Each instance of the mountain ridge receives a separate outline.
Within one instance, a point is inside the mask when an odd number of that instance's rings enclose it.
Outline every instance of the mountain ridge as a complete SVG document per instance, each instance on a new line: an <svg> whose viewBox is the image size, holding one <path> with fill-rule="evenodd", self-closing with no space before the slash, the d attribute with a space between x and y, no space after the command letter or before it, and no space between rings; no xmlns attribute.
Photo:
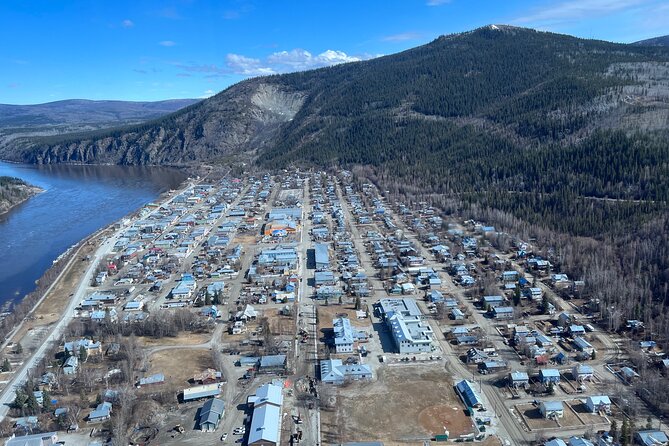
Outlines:
<svg viewBox="0 0 669 446"><path fill-rule="evenodd" d="M356 168L395 193L457 197L460 202L513 212L531 222L586 236L613 229L615 221L634 225L657 211L669 198L669 49L662 47L620 44L497 25L455 35L442 36L427 44L392 55L315 70L245 80L201 102L153 121L94 132L21 139L0 146L0 157L30 163L74 163L194 165L243 161L268 169L292 167ZM615 207L616 218L607 218Z"/></svg>
<svg viewBox="0 0 669 446"><path fill-rule="evenodd" d="M633 45L658 46L669 46L669 35L665 35L639 41L633 43Z"/></svg>
<svg viewBox="0 0 669 446"><path fill-rule="evenodd" d="M110 117L120 120L143 120L170 113L200 101L193 99L173 99L151 102L145 101L69 99L37 104L0 104L0 127L31 125L55 125L85 123L101 123L108 122Z"/></svg>

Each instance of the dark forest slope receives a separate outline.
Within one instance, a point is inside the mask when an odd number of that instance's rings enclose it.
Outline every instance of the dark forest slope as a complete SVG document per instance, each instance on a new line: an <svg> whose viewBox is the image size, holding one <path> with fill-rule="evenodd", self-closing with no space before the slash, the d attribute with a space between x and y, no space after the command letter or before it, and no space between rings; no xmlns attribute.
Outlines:
<svg viewBox="0 0 669 446"><path fill-rule="evenodd" d="M243 81L209 99L155 121L119 129L46 138L24 138L0 149L0 157L36 163L182 164L219 161L234 153L256 158L258 165L269 168L291 166L365 166L387 189L404 192L449 194L467 202L500 208L549 227L580 234L595 234L608 228L611 221L633 223L656 211L669 197L669 48L616 44L505 26L490 26L466 33L442 37L426 45L378 59L317 70Z"/></svg>

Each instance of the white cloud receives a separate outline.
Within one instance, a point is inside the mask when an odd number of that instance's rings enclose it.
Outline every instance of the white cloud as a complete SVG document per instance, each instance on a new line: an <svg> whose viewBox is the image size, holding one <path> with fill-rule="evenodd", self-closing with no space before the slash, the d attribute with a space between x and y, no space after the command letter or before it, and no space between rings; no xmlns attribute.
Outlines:
<svg viewBox="0 0 669 446"><path fill-rule="evenodd" d="M240 75L249 77L269 75L313 69L345 63L370 59L381 56L381 54L373 54L350 55L340 50L327 50L317 55L300 48L287 51L275 52L263 58L257 58L231 53L227 54L224 66L214 64L194 65L175 63L174 65L186 72L203 73L205 77L212 78L230 75Z"/></svg>
<svg viewBox="0 0 669 446"><path fill-rule="evenodd" d="M359 61L370 58L372 56L353 56L339 50L327 50L315 56L307 50L297 48L289 51L282 51L273 53L267 57L263 66L267 69L278 73L313 69L345 63Z"/></svg>
<svg viewBox="0 0 669 446"><path fill-rule="evenodd" d="M387 42L401 42L405 41L414 40L421 38L421 34L414 32L406 32L404 33L394 34L383 37L381 40Z"/></svg>
<svg viewBox="0 0 669 446"><path fill-rule="evenodd" d="M159 45L166 47L172 47L176 45L176 42L169 40L159 41Z"/></svg>
<svg viewBox="0 0 669 446"><path fill-rule="evenodd" d="M130 28L134 26L134 22L133 21L129 19L126 19L121 22L121 26L124 28Z"/></svg>
<svg viewBox="0 0 669 446"><path fill-rule="evenodd" d="M520 24L546 25L562 23L589 18L595 18L605 16L639 6L647 2L647 0L568 0L542 8L537 9L525 16L517 18L514 22Z"/></svg>
<svg viewBox="0 0 669 446"><path fill-rule="evenodd" d="M448 3L450 3L451 0L428 0L426 4L428 5L426 6L439 6Z"/></svg>
<svg viewBox="0 0 669 446"><path fill-rule="evenodd" d="M262 66L260 59L252 58L241 55L231 53L226 56L226 64L230 71L236 74L240 74L248 76L254 76L276 74L271 68Z"/></svg>
<svg viewBox="0 0 669 446"><path fill-rule="evenodd" d="M215 91L211 89L208 89L201 95L198 97L203 99L208 98L214 95L215 93Z"/></svg>

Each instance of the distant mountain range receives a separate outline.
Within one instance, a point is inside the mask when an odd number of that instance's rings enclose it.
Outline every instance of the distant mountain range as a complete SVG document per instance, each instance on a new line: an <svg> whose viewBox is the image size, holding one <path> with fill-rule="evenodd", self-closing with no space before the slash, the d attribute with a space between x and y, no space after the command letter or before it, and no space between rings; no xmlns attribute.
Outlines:
<svg viewBox="0 0 669 446"><path fill-rule="evenodd" d="M667 36L663 36L644 40L639 41L634 43L634 45L657 46L669 46L669 35L665 35Z"/></svg>
<svg viewBox="0 0 669 446"><path fill-rule="evenodd" d="M0 158L34 163L188 164L243 160L271 168L295 165L346 168L361 166L388 189L423 194L449 194L462 199L530 215L548 225L588 233L598 221L579 207L593 205L575 198L581 196L621 200L669 200L669 49L659 46L618 44L501 25L492 25L461 34L443 36L426 45L376 59L309 71L245 80L212 97L168 115L147 122L91 132L43 137L21 137L0 145ZM540 214L547 206L556 210L549 218Z"/></svg>
<svg viewBox="0 0 669 446"><path fill-rule="evenodd" d="M70 100L66 100L34 105L20 105L0 104L0 146L12 144L13 139L40 136L50 136L75 132L90 131L142 122L171 113L198 102L194 99L178 99L153 102Z"/></svg>
<svg viewBox="0 0 669 446"><path fill-rule="evenodd" d="M5 128L10 127L62 125L101 124L113 123L117 124L132 121L142 121L158 117L170 113L197 102L195 99L181 99L152 102L108 101L79 100L75 99L58 101L33 105L18 105L0 104L0 127Z"/></svg>

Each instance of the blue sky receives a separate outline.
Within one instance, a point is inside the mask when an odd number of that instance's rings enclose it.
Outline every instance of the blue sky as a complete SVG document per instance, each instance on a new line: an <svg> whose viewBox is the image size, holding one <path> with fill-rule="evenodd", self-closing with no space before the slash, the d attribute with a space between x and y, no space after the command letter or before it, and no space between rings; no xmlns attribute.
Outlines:
<svg viewBox="0 0 669 446"><path fill-rule="evenodd" d="M575 35L580 37L629 42L669 33L669 2L662 0L341 0L334 1L188 0L151 1L147 0L1 0L0 6L0 103L30 104L71 98L141 100L206 97L246 77L306 69L389 54L429 42L440 35L464 31L488 24L510 24Z"/></svg>

